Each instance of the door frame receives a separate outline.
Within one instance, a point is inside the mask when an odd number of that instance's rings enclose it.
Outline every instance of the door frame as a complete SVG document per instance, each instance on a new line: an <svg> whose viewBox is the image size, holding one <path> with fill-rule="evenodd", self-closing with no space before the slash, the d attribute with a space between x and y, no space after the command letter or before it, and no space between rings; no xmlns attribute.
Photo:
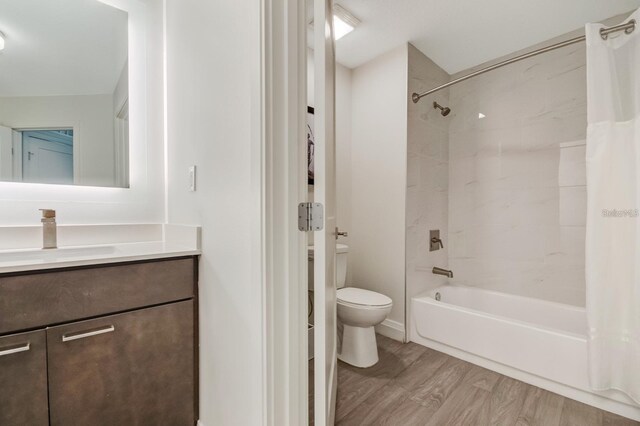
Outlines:
<svg viewBox="0 0 640 426"><path fill-rule="evenodd" d="M307 87L306 83L307 39L306 4L302 0L261 0L261 96L260 107L262 150L261 154L262 208L262 241L263 313L264 383L263 396L265 424L276 426L308 424L308 377L307 290L308 286L307 267L307 235L297 229L297 204L307 200L306 135Z"/></svg>

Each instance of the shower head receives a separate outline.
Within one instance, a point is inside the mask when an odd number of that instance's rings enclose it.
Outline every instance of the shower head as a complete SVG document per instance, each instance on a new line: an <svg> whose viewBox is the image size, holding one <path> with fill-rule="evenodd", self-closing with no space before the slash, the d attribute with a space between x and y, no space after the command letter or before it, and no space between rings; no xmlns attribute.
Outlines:
<svg viewBox="0 0 640 426"><path fill-rule="evenodd" d="M446 117L451 111L452 110L448 107L444 107L440 105L436 102L434 100L433 105L434 109L440 109L441 111L441 115Z"/></svg>

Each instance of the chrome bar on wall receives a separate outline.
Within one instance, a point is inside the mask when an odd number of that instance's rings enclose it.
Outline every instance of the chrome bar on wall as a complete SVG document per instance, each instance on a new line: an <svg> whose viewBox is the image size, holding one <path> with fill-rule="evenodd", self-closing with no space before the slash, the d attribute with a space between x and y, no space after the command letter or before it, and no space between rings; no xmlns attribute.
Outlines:
<svg viewBox="0 0 640 426"><path fill-rule="evenodd" d="M586 36L580 36L523 54L514 57L479 70L424 92L420 93L412 93L412 99L415 104L423 97L463 81L516 62L574 44L585 41ZM623 31L627 34L633 33L637 21L633 19L628 22L616 26L600 29L600 35L605 41L609 34L619 31Z"/></svg>

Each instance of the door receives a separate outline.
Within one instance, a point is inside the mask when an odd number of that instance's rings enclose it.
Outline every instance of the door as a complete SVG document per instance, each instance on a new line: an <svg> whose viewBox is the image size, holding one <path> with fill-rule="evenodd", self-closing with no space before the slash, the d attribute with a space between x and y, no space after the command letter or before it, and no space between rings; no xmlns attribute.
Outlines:
<svg viewBox="0 0 640 426"><path fill-rule="evenodd" d="M322 231L316 231L314 235L314 302L315 310L314 409L315 425L333 425L335 417L337 378L337 321L335 253L336 239L335 134L335 69L332 6L332 0L314 0L315 115L314 120L315 129L314 188L314 201L324 206L324 226Z"/></svg>
<svg viewBox="0 0 640 426"><path fill-rule="evenodd" d="M47 330L50 418L52 426L75 425L109 426L118 425L151 425L192 426L195 422L195 401L193 301L185 301L51 328Z"/></svg>
<svg viewBox="0 0 640 426"><path fill-rule="evenodd" d="M56 132L44 131L29 131L23 133L23 182L58 184L67 184L71 185L74 183L73 168L73 137L68 135L56 134Z"/></svg>
<svg viewBox="0 0 640 426"><path fill-rule="evenodd" d="M46 349L46 336L44 330L0 337L0 425L6 426L41 425L48 425L47 372Z"/></svg>

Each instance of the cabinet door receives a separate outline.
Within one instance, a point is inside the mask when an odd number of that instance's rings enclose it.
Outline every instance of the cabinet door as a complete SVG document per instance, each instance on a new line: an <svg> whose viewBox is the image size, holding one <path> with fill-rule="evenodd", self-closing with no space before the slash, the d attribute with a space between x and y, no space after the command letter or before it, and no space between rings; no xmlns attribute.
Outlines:
<svg viewBox="0 0 640 426"><path fill-rule="evenodd" d="M46 336L44 330L0 337L0 425L6 426L41 425L48 425L48 419L46 346Z"/></svg>
<svg viewBox="0 0 640 426"><path fill-rule="evenodd" d="M49 379L50 419L52 426L87 425L95 426L104 425L193 425L195 421L194 404L194 340L193 301L185 301L51 328L47 330Z"/></svg>

